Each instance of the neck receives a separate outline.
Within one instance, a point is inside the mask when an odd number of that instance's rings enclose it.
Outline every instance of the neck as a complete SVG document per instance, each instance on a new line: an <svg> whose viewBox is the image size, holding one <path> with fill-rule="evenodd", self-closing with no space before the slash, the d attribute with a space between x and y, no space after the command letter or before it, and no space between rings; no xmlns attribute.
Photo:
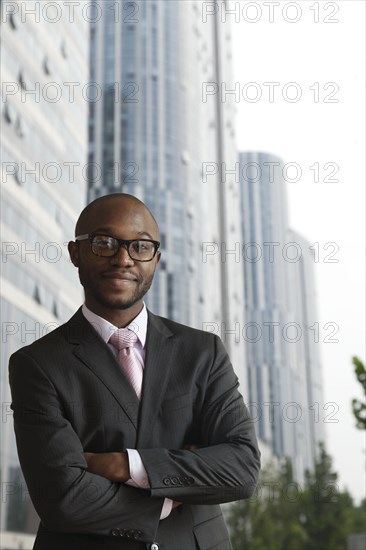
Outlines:
<svg viewBox="0 0 366 550"><path fill-rule="evenodd" d="M112 309L104 307L99 304L90 303L89 299L84 301L89 310L110 322L115 326L119 328L123 328L129 325L137 316L142 310L143 306L143 302L141 301L126 309Z"/></svg>

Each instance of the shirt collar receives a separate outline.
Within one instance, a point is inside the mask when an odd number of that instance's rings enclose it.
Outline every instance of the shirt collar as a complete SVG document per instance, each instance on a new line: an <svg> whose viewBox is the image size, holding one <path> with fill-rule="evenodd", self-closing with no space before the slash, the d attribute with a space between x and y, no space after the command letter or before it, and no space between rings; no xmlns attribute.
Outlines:
<svg viewBox="0 0 366 550"><path fill-rule="evenodd" d="M118 328L107 320L94 313L83 303L82 310L83 315L98 333L105 342L108 342L111 336ZM145 346L147 329L147 324L148 318L145 302L141 311L131 322L126 328L132 330L137 336L143 348Z"/></svg>

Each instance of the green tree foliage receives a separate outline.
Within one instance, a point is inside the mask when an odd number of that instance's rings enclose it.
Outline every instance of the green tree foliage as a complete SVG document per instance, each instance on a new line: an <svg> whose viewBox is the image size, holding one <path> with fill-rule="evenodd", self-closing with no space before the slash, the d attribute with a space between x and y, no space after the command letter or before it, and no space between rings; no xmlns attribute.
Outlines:
<svg viewBox="0 0 366 550"><path fill-rule="evenodd" d="M361 401L357 399L352 399L352 407L353 413L356 419L356 427L359 429L366 429L366 403ZM355 356L351 359L354 366L355 376L356 374L357 379L362 386L365 397L366 397L366 371L364 365L358 357Z"/></svg>
<svg viewBox="0 0 366 550"><path fill-rule="evenodd" d="M305 481L302 487L293 480L292 470L289 461L279 468L272 464L263 469L256 492L249 500L236 502L231 508L228 521L234 550L345 550L347 536L353 532L363 532L365 528L362 515L365 503L356 508L348 491L340 491L337 482L337 475L332 469L332 460L321 445L314 472L306 472Z"/></svg>
<svg viewBox="0 0 366 550"><path fill-rule="evenodd" d="M353 532L357 533L366 532L366 498L365 498L361 501L360 505L354 508L353 521Z"/></svg>
<svg viewBox="0 0 366 550"><path fill-rule="evenodd" d="M332 459L326 452L323 445L321 445L318 459L313 473L306 472L305 487L301 505L304 516L304 524L308 538L307 550L345 550L347 535L353 531L353 500L347 491L340 491L337 481L338 476L332 469Z"/></svg>
<svg viewBox="0 0 366 550"><path fill-rule="evenodd" d="M278 550L283 549L300 550L305 547L306 535L298 515L298 506L301 490L298 484L293 481L291 464L287 462L279 468L272 464L262 469L260 480L255 494L249 500L236 502L232 507L228 521L234 550L265 550L269 549Z"/></svg>

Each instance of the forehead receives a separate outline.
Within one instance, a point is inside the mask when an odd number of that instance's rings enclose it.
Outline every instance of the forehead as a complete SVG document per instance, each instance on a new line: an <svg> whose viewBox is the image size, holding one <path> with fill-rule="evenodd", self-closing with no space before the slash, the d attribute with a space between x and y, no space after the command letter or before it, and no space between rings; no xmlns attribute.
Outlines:
<svg viewBox="0 0 366 550"><path fill-rule="evenodd" d="M154 220L148 210L143 204L136 201L128 200L106 200L96 204L88 213L83 223L85 222L85 232L91 232L103 229L112 232L116 236L127 237L127 234L132 236L139 235L143 233L148 234L154 239L158 238L158 229Z"/></svg>

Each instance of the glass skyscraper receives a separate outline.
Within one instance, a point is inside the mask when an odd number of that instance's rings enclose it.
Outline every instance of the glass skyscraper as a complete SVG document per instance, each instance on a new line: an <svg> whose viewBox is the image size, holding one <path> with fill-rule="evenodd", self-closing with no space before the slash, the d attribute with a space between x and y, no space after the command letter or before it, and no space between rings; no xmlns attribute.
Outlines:
<svg viewBox="0 0 366 550"><path fill-rule="evenodd" d="M63 3L21 2L1 2L2 33L1 75L2 79L1 116L2 217L1 226L2 253L1 276L1 308L2 330L1 363L2 403L3 420L1 438L2 510L1 516L2 548L30 548L30 541L24 536L21 540L19 533L34 531L38 522L31 506L18 461L13 431L7 367L10 354L20 347L32 342L69 318L82 301L82 295L76 272L69 260L66 244L73 236L75 220L86 201L86 178L81 178L87 159L87 121L88 105L83 92L88 81L88 23L80 9L73 9L72 16Z"/></svg>
<svg viewBox="0 0 366 550"><path fill-rule="evenodd" d="M321 356L319 347L324 339L320 338L320 327L317 306L317 297L314 268L314 256L309 242L296 231L289 229L287 235L287 243L296 243L298 255L302 254L298 261L288 262L288 295L293 317L297 324L298 337L292 346L291 366L293 371L294 383L292 390L293 400L302 405L303 421L295 424L295 438L297 469L311 468L318 451L318 445L326 439L324 427L324 421L327 416L330 420L334 411L333 404L324 404ZM330 338L334 323L329 323L327 335Z"/></svg>
<svg viewBox="0 0 366 550"><path fill-rule="evenodd" d="M2 355L1 368L3 416L1 447L1 469L3 488L1 528L10 541L10 533L33 532L37 521L21 474L14 441L7 376L8 355L67 320L82 300L81 288L67 254L66 243L73 235L75 220L86 201L105 194L122 191L141 197L154 212L161 228L162 257L147 304L153 312L220 335L228 349L246 401L250 403L262 447L273 450L277 457L290 456L298 473L312 465L316 441L322 439L321 423L313 423L314 405L322 400L319 353L306 328L316 321L313 274L310 257L304 253L300 262L291 262L294 247L284 248L289 241L299 242L305 251L306 241L288 229L285 192L280 159L259 153L241 154L238 180L234 106L223 97L220 83L231 82L231 34L218 18L204 18L202 1L154 0L130 2L106 0L83 3L41 2L2 1L2 96L1 100L2 232L1 306L2 310ZM294 343L296 323L302 327L304 336ZM29 545L29 540L14 539L13 544ZM301 406L302 418L293 422L300 409L291 403Z"/></svg>
<svg viewBox="0 0 366 550"><path fill-rule="evenodd" d="M161 1L133 2L127 10L124 2L104 1L103 16L92 25L90 63L92 80L104 88L103 100L91 105L89 128L89 160L90 164L89 199L118 191L131 193L144 200L154 213L160 225L162 257L152 290L147 297L147 305L156 313L187 324L219 333L227 346L245 392L244 341L235 335L243 321L243 287L241 266L224 252L240 240L239 207L239 188L234 174L222 176L222 164L233 171L237 160L233 106L222 101L213 84L230 78L230 34L216 18L206 21L202 14L202 2ZM94 1L94 9L98 10L99 3Z"/></svg>
<svg viewBox="0 0 366 550"><path fill-rule="evenodd" d="M244 257L245 305L247 348L247 367L250 399L253 404L253 415L257 420L257 431L259 436L273 451L278 458L289 457L292 463L296 477L301 482L305 468L313 469L316 443L324 439L322 424L316 417L317 407L322 407L322 379L318 345L311 341L313 334L311 326L317 322L315 285L312 261L308 243L298 234L289 230L288 223L285 173L287 169L281 159L275 156L258 152L240 153L242 228Z"/></svg>

